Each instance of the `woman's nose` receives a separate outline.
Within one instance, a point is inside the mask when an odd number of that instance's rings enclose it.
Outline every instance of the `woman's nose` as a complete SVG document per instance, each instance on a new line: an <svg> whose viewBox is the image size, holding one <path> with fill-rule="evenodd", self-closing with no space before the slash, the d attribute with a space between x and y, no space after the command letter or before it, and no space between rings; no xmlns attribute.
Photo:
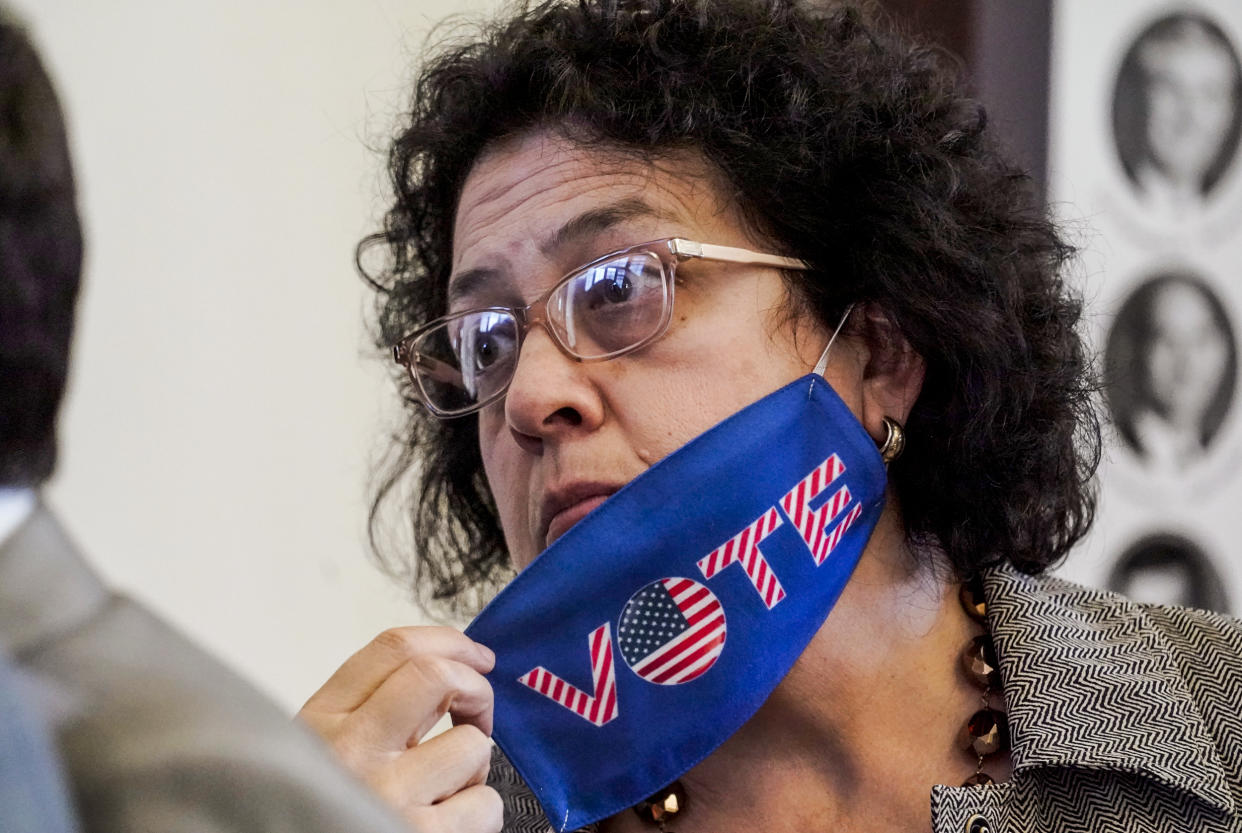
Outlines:
<svg viewBox="0 0 1242 833"><path fill-rule="evenodd" d="M531 327L524 339L504 404L506 420L512 429L522 434L542 440L573 432L595 430L603 420L604 407L601 395L586 366L562 352L542 323Z"/></svg>

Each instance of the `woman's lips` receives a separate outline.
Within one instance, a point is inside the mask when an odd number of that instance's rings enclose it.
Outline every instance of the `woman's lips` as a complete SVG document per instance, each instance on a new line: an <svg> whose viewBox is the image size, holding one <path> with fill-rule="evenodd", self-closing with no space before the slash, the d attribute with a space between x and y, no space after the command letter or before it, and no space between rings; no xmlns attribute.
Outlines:
<svg viewBox="0 0 1242 833"><path fill-rule="evenodd" d="M550 519L545 536L545 546L549 546L570 528L607 499L610 494L596 494L577 501L555 513Z"/></svg>

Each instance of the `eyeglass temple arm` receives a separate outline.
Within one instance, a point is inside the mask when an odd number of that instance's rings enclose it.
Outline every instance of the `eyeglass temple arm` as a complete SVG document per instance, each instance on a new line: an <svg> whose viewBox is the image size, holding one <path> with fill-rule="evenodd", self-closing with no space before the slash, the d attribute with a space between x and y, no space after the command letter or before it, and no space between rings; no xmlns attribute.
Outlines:
<svg viewBox="0 0 1242 833"><path fill-rule="evenodd" d="M743 248L701 243L681 238L674 238L669 241L669 248L674 254L689 258L700 258L711 260L798 270L808 270L812 268L807 262L794 258L757 252Z"/></svg>
<svg viewBox="0 0 1242 833"><path fill-rule="evenodd" d="M416 364L421 372L425 372L430 378L438 382L464 387L464 381L461 373L450 365L439 360L419 354L411 354L407 344L402 343L393 346L393 358L396 363L412 367Z"/></svg>

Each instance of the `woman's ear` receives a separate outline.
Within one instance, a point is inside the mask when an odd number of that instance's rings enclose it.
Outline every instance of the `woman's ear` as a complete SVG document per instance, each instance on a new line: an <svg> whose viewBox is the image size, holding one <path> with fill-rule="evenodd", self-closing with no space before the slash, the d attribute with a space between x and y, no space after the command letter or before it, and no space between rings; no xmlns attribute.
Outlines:
<svg viewBox="0 0 1242 833"><path fill-rule="evenodd" d="M884 439L887 432L883 422L885 416L904 426L921 390L925 373L925 362L922 356L914 350L892 318L876 304L866 304L859 310L861 314L859 324L860 334L867 346L867 361L862 380L862 406L861 421L868 433L878 442Z"/></svg>

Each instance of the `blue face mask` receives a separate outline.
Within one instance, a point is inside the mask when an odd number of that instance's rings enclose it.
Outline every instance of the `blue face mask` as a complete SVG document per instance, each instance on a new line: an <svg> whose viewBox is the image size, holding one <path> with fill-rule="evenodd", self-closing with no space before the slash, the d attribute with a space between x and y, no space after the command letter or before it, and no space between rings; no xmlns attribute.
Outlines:
<svg viewBox="0 0 1242 833"><path fill-rule="evenodd" d="M886 472L874 442L822 377L811 373L729 417L643 473L559 538L488 605L465 632L496 652L496 668L487 676L495 691L495 739L538 798L555 830L568 830L602 819L641 801L681 776L713 751L752 716L786 674L827 617L859 559L884 506Z"/></svg>

